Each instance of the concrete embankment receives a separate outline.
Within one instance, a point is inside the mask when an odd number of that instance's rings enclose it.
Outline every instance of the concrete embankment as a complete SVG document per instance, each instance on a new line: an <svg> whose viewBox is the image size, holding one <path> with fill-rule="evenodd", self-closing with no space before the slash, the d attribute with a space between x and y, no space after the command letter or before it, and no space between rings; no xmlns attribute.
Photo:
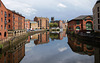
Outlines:
<svg viewBox="0 0 100 63"><path fill-rule="evenodd" d="M38 33L42 32L46 32L46 30L42 30L40 31L36 31L28 32L22 35L13 37L9 40L4 42L0 43L0 48L3 49L13 46L15 44L17 44L23 41L26 41L28 37L28 36Z"/></svg>

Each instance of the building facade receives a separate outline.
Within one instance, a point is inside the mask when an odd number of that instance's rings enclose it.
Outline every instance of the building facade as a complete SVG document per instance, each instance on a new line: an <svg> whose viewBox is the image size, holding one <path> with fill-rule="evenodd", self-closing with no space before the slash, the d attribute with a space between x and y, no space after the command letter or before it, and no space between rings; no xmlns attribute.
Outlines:
<svg viewBox="0 0 100 63"><path fill-rule="evenodd" d="M7 29L7 21L8 19L7 14L7 10L5 6L4 5L1 0L0 1L0 40L7 38L8 34Z"/></svg>
<svg viewBox="0 0 100 63"><path fill-rule="evenodd" d="M32 30L36 30L41 28L39 26L38 28L38 23L34 21L30 21L30 29Z"/></svg>
<svg viewBox="0 0 100 63"><path fill-rule="evenodd" d="M99 31L100 33L100 0L98 0L94 6L93 9L93 17L94 27L94 31L98 32Z"/></svg>
<svg viewBox="0 0 100 63"><path fill-rule="evenodd" d="M22 30L25 29L25 17L18 13L19 12L12 11L8 9L8 16L7 29L10 31Z"/></svg>
<svg viewBox="0 0 100 63"><path fill-rule="evenodd" d="M66 23L64 21L60 20L54 20L54 17L51 17L51 23L57 23L58 24L57 28L64 29L66 29Z"/></svg>
<svg viewBox="0 0 100 63"><path fill-rule="evenodd" d="M25 29L28 30L30 29L30 21L31 20L27 19L25 21Z"/></svg>
<svg viewBox="0 0 100 63"><path fill-rule="evenodd" d="M93 30L93 16L91 15L82 15L74 19L72 19L72 20L68 22L68 30L69 32L74 31L72 32L79 33L77 32L82 31L87 30L85 31L89 30L89 31Z"/></svg>
<svg viewBox="0 0 100 63"><path fill-rule="evenodd" d="M34 21L38 22L38 27L40 27L40 29L49 29L49 18L40 17L36 17L35 16Z"/></svg>

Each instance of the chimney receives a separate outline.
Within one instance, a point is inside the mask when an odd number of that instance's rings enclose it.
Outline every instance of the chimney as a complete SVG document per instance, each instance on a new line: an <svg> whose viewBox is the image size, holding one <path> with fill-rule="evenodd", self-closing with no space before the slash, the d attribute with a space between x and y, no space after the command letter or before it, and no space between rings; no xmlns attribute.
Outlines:
<svg viewBox="0 0 100 63"><path fill-rule="evenodd" d="M54 21L54 17L51 17L51 21Z"/></svg>

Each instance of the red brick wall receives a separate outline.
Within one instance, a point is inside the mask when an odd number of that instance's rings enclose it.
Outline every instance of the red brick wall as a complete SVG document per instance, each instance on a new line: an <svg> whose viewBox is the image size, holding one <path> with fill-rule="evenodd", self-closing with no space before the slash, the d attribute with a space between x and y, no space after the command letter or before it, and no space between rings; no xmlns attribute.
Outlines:
<svg viewBox="0 0 100 63"><path fill-rule="evenodd" d="M1 7L0 7L0 33L2 34L0 35L0 41L1 39L4 39L8 37L8 32L7 32L7 25L5 30L5 11L7 15L7 10L6 7L4 5L1 0L0 0L0 3L1 3ZM4 36L4 33L6 32L6 37ZM6 22L7 22L8 18L6 18ZM3 20L1 21L1 17ZM1 12L3 13L1 14ZM3 11L3 12L2 11Z"/></svg>
<svg viewBox="0 0 100 63"><path fill-rule="evenodd" d="M30 20L26 20L25 23L25 29L30 29Z"/></svg>

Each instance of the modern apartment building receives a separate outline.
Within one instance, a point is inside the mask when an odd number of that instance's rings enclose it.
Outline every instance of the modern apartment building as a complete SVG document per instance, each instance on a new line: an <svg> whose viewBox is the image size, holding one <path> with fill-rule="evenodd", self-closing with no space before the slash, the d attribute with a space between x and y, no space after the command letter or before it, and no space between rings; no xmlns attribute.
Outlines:
<svg viewBox="0 0 100 63"><path fill-rule="evenodd" d="M93 9L93 17L94 27L94 31L97 32L99 31L100 33L100 0L98 0L94 6Z"/></svg>
<svg viewBox="0 0 100 63"><path fill-rule="evenodd" d="M38 22L38 27L40 27L40 29L49 29L49 18L41 17L36 17L35 16L34 21Z"/></svg>
<svg viewBox="0 0 100 63"><path fill-rule="evenodd" d="M7 29L7 19L8 21L7 14L7 10L5 6L2 2L1 0L0 1L0 40L3 39L7 38L8 34Z"/></svg>
<svg viewBox="0 0 100 63"><path fill-rule="evenodd" d="M85 31L89 30L89 31L93 30L93 16L91 15L82 15L78 17L76 17L76 18L69 21L68 24L68 30L69 32L73 31L73 32L77 33L81 31L83 31L87 30Z"/></svg>

